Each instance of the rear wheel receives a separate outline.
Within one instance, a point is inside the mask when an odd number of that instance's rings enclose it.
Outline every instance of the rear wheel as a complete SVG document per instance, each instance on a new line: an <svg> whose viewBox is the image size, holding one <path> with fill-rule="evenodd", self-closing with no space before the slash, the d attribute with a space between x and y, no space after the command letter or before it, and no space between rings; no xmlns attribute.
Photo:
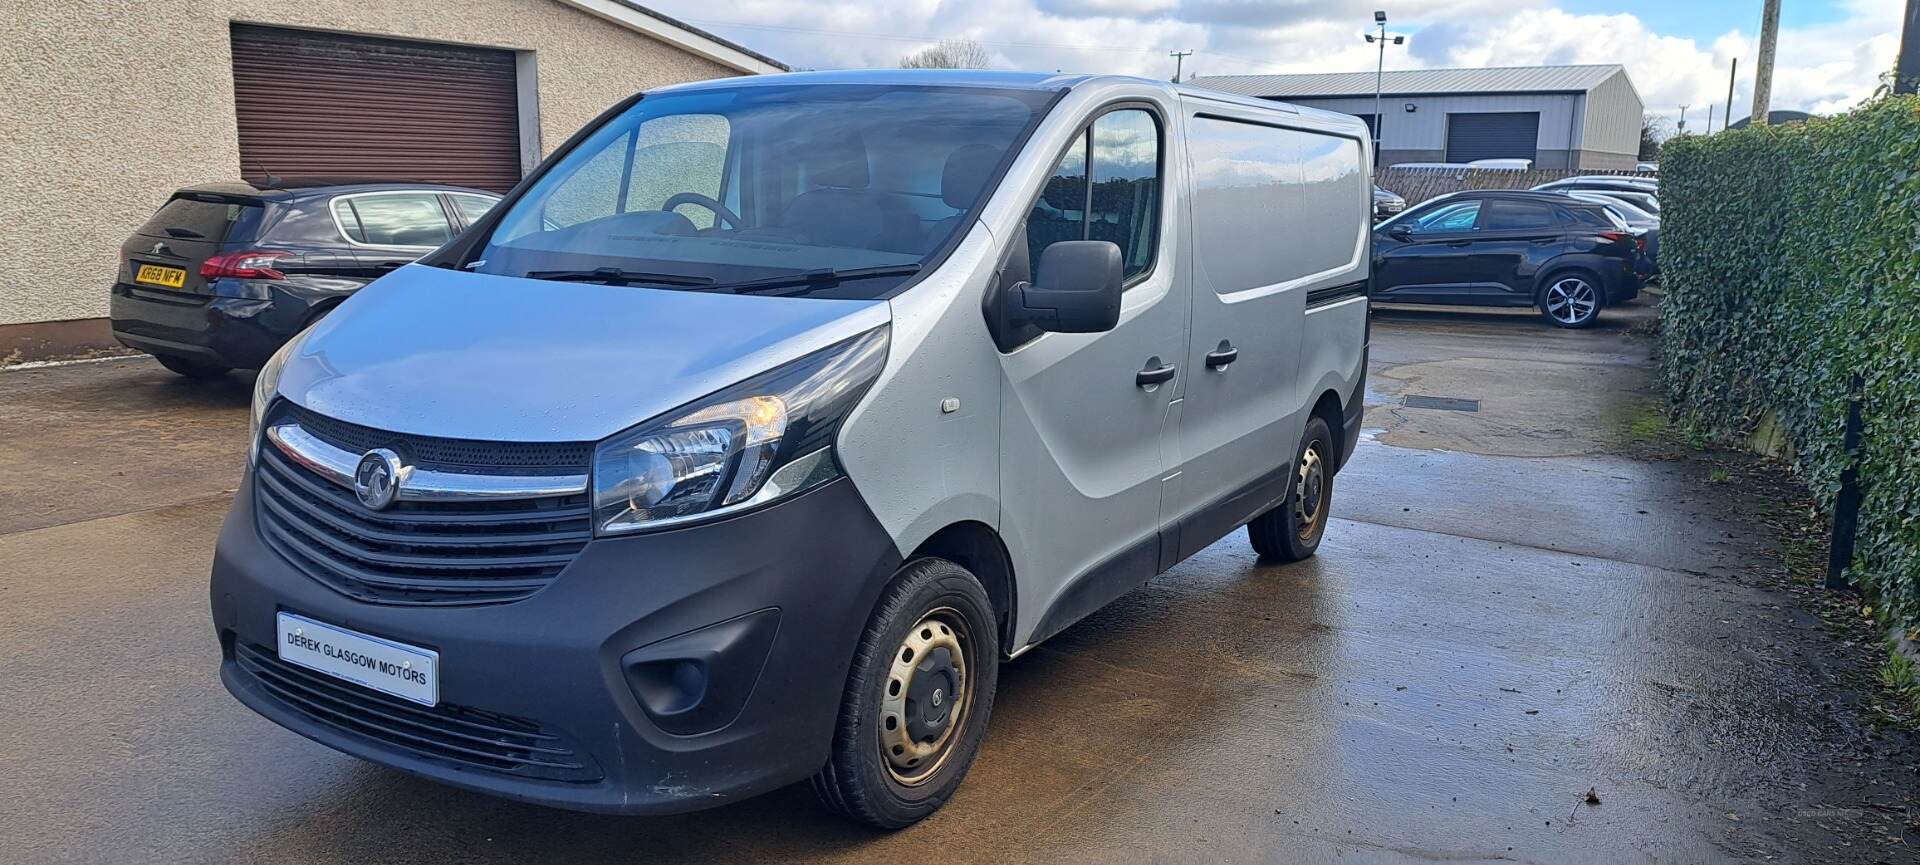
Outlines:
<svg viewBox="0 0 1920 865"><path fill-rule="evenodd" d="M217 378L224 375L231 370L231 367L177 356L155 355L156 360L165 368L186 378L199 380Z"/></svg>
<svg viewBox="0 0 1920 865"><path fill-rule="evenodd" d="M905 565L886 589L864 632L849 674L828 764L811 780L814 790L829 808L878 828L893 829L910 825L937 811L958 788L977 753L991 713L1000 652L990 603L979 581L967 570L945 559L923 558Z"/></svg>
<svg viewBox="0 0 1920 865"><path fill-rule="evenodd" d="M1334 471L1331 428L1322 418L1314 417L1309 421L1295 461L1287 499L1253 520L1247 527L1252 546L1261 558L1290 562L1302 560L1314 555L1324 534L1330 509Z"/></svg>
<svg viewBox="0 0 1920 865"><path fill-rule="evenodd" d="M1549 321L1560 327L1577 329L1590 326L1596 322L1602 305L1602 300L1598 283L1588 274L1575 271L1562 271L1550 275L1543 282L1538 301L1538 309Z"/></svg>

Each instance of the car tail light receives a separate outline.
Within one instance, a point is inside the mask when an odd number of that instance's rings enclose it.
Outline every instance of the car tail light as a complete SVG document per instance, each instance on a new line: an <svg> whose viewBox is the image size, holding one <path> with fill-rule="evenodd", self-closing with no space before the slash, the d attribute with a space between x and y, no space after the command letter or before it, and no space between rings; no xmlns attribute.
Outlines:
<svg viewBox="0 0 1920 865"><path fill-rule="evenodd" d="M205 260L200 268L199 273L202 278L210 279L224 277L277 280L285 278L285 274L273 266L277 260L291 256L290 252L263 250L247 250L235 252L217 254Z"/></svg>
<svg viewBox="0 0 1920 865"><path fill-rule="evenodd" d="M1619 242L1628 239L1631 235L1625 232L1608 230L1599 232L1598 236L1602 239L1608 242Z"/></svg>

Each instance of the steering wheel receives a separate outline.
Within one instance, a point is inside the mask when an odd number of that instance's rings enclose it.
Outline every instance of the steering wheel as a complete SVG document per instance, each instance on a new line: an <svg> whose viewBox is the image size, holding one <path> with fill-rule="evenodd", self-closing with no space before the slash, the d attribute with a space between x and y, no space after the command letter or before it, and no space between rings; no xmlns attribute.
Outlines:
<svg viewBox="0 0 1920 865"><path fill-rule="evenodd" d="M680 192L669 197L659 209L668 212L674 211L678 206L685 204L694 204L710 210L714 213L718 220L722 220L732 225L736 230L743 227L743 222L740 217L719 201L706 195L694 192Z"/></svg>

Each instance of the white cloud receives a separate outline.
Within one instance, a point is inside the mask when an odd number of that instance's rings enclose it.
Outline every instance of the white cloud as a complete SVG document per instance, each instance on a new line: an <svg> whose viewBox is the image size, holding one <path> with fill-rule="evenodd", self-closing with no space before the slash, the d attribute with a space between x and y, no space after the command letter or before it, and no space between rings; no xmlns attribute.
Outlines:
<svg viewBox="0 0 1920 865"><path fill-rule="evenodd" d="M720 6L705 0L647 0L663 12L702 25L796 65L813 68L892 67L905 54L947 38L972 38L986 45L1000 68L1113 72L1163 77L1173 72L1172 50L1193 50L1185 62L1189 74L1370 70L1377 50L1360 39L1381 0L894 0L883 3L854 3L841 0L745 0ZM1388 69L1445 66L1503 66L1554 63L1624 63L1649 109L1675 117L1681 104L1690 105L1689 126L1700 128L1710 103L1723 118L1729 60L1740 58L1735 117L1748 113L1757 45L1751 32L1732 26L1709 42L1652 31L1634 14L1572 14L1545 0L1426 0L1410 11L1394 11L1394 30L1413 34L1408 46L1388 48ZM1774 79L1773 106L1825 113L1845 109L1870 94L1896 55L1903 0L1842 0L1843 16L1831 24L1782 30Z"/></svg>

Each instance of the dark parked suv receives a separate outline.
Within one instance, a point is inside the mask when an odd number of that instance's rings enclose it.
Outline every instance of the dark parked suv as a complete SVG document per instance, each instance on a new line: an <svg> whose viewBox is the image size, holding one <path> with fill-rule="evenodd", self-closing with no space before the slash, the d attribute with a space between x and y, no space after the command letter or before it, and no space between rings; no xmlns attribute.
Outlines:
<svg viewBox="0 0 1920 865"><path fill-rule="evenodd" d="M264 189L239 182L194 186L177 191L123 246L117 279L111 290L110 316L115 337L125 345L153 354L166 368L190 377L216 376L234 368L259 368L285 341L363 285L445 243L500 200L495 194L460 187L382 183L283 184Z"/></svg>
<svg viewBox="0 0 1920 865"><path fill-rule="evenodd" d="M1637 296L1644 280L1636 265L1641 255L1637 235L1599 204L1581 202L1563 194L1524 191L1476 191L1441 196L1378 226L1374 232L1372 297L1379 302L1521 307L1532 306L1557 326L1577 328L1593 325L1601 309Z"/></svg>

